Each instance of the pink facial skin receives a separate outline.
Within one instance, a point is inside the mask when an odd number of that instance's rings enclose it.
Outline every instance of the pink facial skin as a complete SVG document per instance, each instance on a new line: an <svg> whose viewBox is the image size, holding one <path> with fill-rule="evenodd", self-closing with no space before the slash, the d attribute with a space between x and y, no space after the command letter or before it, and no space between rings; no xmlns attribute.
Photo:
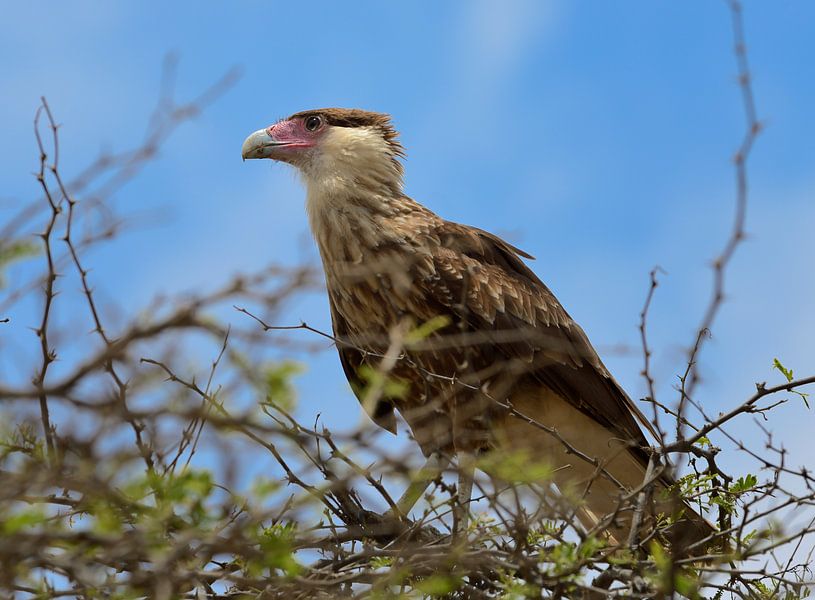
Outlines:
<svg viewBox="0 0 815 600"><path fill-rule="evenodd" d="M267 128L266 131L273 139L281 144L281 147L290 148L308 148L313 147L318 143L319 139L324 133L326 128L324 121L313 131L307 130L305 122L307 118L299 118L291 120L283 120Z"/></svg>
<svg viewBox="0 0 815 600"><path fill-rule="evenodd" d="M323 117L316 115L307 116L284 120L277 123L265 129L259 130L247 137L242 146L242 158L247 159L269 159L278 160L295 164L306 151L317 146L320 139L326 132L328 127Z"/></svg>

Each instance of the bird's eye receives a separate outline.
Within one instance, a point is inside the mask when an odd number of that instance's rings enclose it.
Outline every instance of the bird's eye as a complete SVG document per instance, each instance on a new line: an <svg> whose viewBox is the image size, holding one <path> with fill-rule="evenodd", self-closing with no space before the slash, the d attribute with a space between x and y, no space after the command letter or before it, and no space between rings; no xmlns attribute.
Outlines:
<svg viewBox="0 0 815 600"><path fill-rule="evenodd" d="M309 116L305 122L305 127L307 130L312 132L318 129L322 123L322 118L319 116Z"/></svg>

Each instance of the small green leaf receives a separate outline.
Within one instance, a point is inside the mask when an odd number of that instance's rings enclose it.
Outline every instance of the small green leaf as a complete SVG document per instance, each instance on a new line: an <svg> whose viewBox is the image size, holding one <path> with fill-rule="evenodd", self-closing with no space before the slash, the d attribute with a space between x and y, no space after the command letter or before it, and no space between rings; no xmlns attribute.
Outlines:
<svg viewBox="0 0 815 600"><path fill-rule="evenodd" d="M281 487L279 482L265 477L258 477L253 483L251 489L254 496L259 499L263 500L277 491Z"/></svg>
<svg viewBox="0 0 815 600"><path fill-rule="evenodd" d="M298 574L302 568L295 558L292 547L292 543L296 532L296 523L277 523L268 527L261 527L260 531L256 531L255 534L262 556L251 559L247 565L247 571L256 575L267 569L279 569L287 575L294 576Z"/></svg>
<svg viewBox="0 0 815 600"><path fill-rule="evenodd" d="M415 328L406 335L404 341L405 345L410 345L415 344L427 338L435 332L442 329L450 324L451 320L449 316L444 315L440 315L429 320Z"/></svg>
<svg viewBox="0 0 815 600"><path fill-rule="evenodd" d="M0 530L7 535L12 535L23 530L42 524L48 519L45 513L40 507L32 507L16 513L12 515L0 523Z"/></svg>
<svg viewBox="0 0 815 600"><path fill-rule="evenodd" d="M372 569L376 569L387 568L393 565L393 557L387 556L375 556L370 559L369 563Z"/></svg>
<svg viewBox="0 0 815 600"><path fill-rule="evenodd" d="M521 450L514 452L500 452L496 451L485 455L478 460L478 467L484 471L501 479L522 483L540 483L551 479L553 472L552 466L548 461L534 458L526 451Z"/></svg>
<svg viewBox="0 0 815 600"><path fill-rule="evenodd" d="M93 528L97 533L108 534L121 533L123 526L123 522L116 510L110 503L100 500L93 503L88 510L88 513L94 517Z"/></svg>
<svg viewBox="0 0 815 600"><path fill-rule="evenodd" d="M669 569L671 560L670 557L665 550L656 540L652 540L649 547L650 553L654 560L656 567L661 571L665 571Z"/></svg>
<svg viewBox="0 0 815 600"><path fill-rule="evenodd" d="M745 546L749 546L756 537L758 533L758 530L752 530L746 535L741 539L741 545Z"/></svg>
<svg viewBox="0 0 815 600"><path fill-rule="evenodd" d="M422 593L433 596L441 596L453 592L460 586L461 582L458 577L447 575L433 575L426 578L421 581L417 582L416 587Z"/></svg>
<svg viewBox="0 0 815 600"><path fill-rule="evenodd" d="M683 597L692 599L699 598L697 591L698 589L698 580L690 576L686 573L680 571L675 574L674 584L675 590Z"/></svg>
<svg viewBox="0 0 815 600"><path fill-rule="evenodd" d="M269 405L278 407L286 411L290 411L295 407L296 393L294 386L292 384L292 379L305 371L304 365L296 362L287 360L279 363L271 363L266 365L264 373L264 377L266 401Z"/></svg>
<svg viewBox="0 0 815 600"><path fill-rule="evenodd" d="M755 579L748 581L749 585L753 586L758 593L757 597L761 599L766 599L768 600L774 597L772 589L766 585L760 580Z"/></svg>
<svg viewBox="0 0 815 600"><path fill-rule="evenodd" d="M747 475L739 478L735 482L730 485L730 492L737 494L743 493L752 489L757 485L758 481L756 476L752 474Z"/></svg>
<svg viewBox="0 0 815 600"><path fill-rule="evenodd" d="M15 262L37 255L40 250L40 246L31 241L23 240L14 240L4 245L0 243L0 288L5 287L5 280L2 272L5 267Z"/></svg>
<svg viewBox="0 0 815 600"><path fill-rule="evenodd" d="M791 383L794 379L793 369L788 369L780 362L778 358L773 358L773 367L781 372L787 380L787 383ZM809 394L796 390L789 390L793 393L800 396L808 410L810 407L808 400Z"/></svg>
<svg viewBox="0 0 815 600"><path fill-rule="evenodd" d="M365 382L365 386L361 389L355 389L355 393L364 398L368 396L371 390L379 390L375 395L377 400L381 397L392 399L397 399L405 397L409 389L409 384L405 381L389 374L380 371L368 365L362 365L357 372L359 378Z"/></svg>
<svg viewBox="0 0 815 600"><path fill-rule="evenodd" d="M785 368L783 364L779 360L778 358L773 358L773 367L778 370L784 375L788 383L794 380L793 371L794 370Z"/></svg>

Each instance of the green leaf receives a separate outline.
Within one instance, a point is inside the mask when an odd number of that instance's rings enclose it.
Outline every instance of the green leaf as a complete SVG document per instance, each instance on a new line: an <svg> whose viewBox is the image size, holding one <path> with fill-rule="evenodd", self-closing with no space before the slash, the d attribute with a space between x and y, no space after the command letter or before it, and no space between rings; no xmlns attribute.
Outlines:
<svg viewBox="0 0 815 600"><path fill-rule="evenodd" d="M287 412L292 410L296 403L296 390L292 383L292 379L305 371L305 366L298 362L286 360L278 363L271 363L266 365L264 372L266 403L272 406L278 407Z"/></svg>
<svg viewBox="0 0 815 600"><path fill-rule="evenodd" d="M376 569L387 568L393 565L393 557L387 556L375 556L370 559L369 563L372 569Z"/></svg>
<svg viewBox="0 0 815 600"><path fill-rule="evenodd" d="M442 329L451 323L450 317L445 315L440 315L429 320L415 328L406 335L404 341L405 345L410 345L415 344L427 338L435 332Z"/></svg>
<svg viewBox="0 0 815 600"><path fill-rule="evenodd" d="M110 503L103 500L98 500L91 505L88 509L88 514L93 517L93 528L97 533L108 534L120 533L123 528L123 522L120 515Z"/></svg>
<svg viewBox="0 0 815 600"><path fill-rule="evenodd" d="M794 379L793 369L788 369L780 362L778 358L773 358L773 367L781 372L784 376L788 383L791 383ZM808 401L809 394L795 390L789 390L793 393L801 397L807 409L811 408Z"/></svg>
<svg viewBox="0 0 815 600"><path fill-rule="evenodd" d="M455 591L461 584L460 578L449 575L434 575L424 579L416 583L416 589L425 594L433 596L441 596Z"/></svg>
<svg viewBox="0 0 815 600"><path fill-rule="evenodd" d="M4 245L0 244L0 288L5 287L5 279L3 276L3 269L12 263L37 255L40 250L39 245L31 241L25 240L14 240Z"/></svg>
<svg viewBox="0 0 815 600"><path fill-rule="evenodd" d="M267 498L278 490L279 490L281 486L279 482L263 477L256 478L251 487L252 494L258 499L263 500Z"/></svg>
<svg viewBox="0 0 815 600"><path fill-rule="evenodd" d="M585 559L589 559L595 556L598 551L606 546L606 543L602 540L593 536L589 536L578 546L578 557Z"/></svg>
<svg viewBox="0 0 815 600"><path fill-rule="evenodd" d="M747 475L739 478L735 482L730 485L729 491L735 494L740 494L753 489L757 485L758 481L756 476L752 474Z"/></svg>
<svg viewBox="0 0 815 600"><path fill-rule="evenodd" d="M505 571L499 571L501 585L503 592L500 597L500 600L524 600L528 598L541 598L541 589L520 579Z"/></svg>
<svg viewBox="0 0 815 600"><path fill-rule="evenodd" d="M364 398L368 396L370 390L380 390L380 394L376 394L377 398L382 397L390 399L399 399L404 397L407 393L409 389L409 385L406 381L386 373L384 373L368 365L362 365L357 372L359 378L365 382L365 386L360 390L354 391Z"/></svg>
<svg viewBox="0 0 815 600"><path fill-rule="evenodd" d="M44 523L48 518L44 511L39 507L32 507L20 511L10 516L0 523L0 530L7 535L12 535L21 531Z"/></svg>
<svg viewBox="0 0 815 600"><path fill-rule="evenodd" d="M792 382L794 378L793 374L793 370L785 368L783 364L779 360L778 358L773 358L773 367L778 370L784 375L788 382Z"/></svg>
<svg viewBox="0 0 815 600"><path fill-rule="evenodd" d="M665 550L656 540L652 540L649 546L649 551L654 560L656 567L661 571L665 571L669 569L671 560L670 557Z"/></svg>
<svg viewBox="0 0 815 600"><path fill-rule="evenodd" d="M268 569L280 569L285 575L296 576L302 568L295 558L293 553L292 544L296 531L296 523L277 523L268 527L261 527L260 531L255 534L262 556L256 559L252 559L247 565L247 570L251 573L257 575Z"/></svg>
<svg viewBox="0 0 815 600"><path fill-rule="evenodd" d="M484 471L503 480L512 481L519 483L540 483L551 479L553 472L552 466L548 461L534 458L528 451L520 450L515 452L500 452L496 451L485 455L478 460L478 467Z"/></svg>
<svg viewBox="0 0 815 600"><path fill-rule="evenodd" d="M741 545L745 546L749 546L756 537L758 533L758 530L752 530L746 535L741 539Z"/></svg>
<svg viewBox="0 0 815 600"><path fill-rule="evenodd" d="M774 597L772 589L766 585L760 580L749 580L748 584L755 588L758 593L757 596L759 598L768 600Z"/></svg>
<svg viewBox="0 0 815 600"><path fill-rule="evenodd" d="M676 590L682 597L691 599L692 600L699 598L698 591L698 580L686 573L680 571L676 573L674 580L674 586Z"/></svg>

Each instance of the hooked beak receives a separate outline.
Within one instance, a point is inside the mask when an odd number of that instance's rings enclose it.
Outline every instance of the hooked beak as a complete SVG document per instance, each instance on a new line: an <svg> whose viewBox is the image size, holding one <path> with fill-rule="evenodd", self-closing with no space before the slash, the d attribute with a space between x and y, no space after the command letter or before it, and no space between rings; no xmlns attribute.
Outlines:
<svg viewBox="0 0 815 600"><path fill-rule="evenodd" d="M270 134L268 129L261 129L248 136L243 143L242 148L242 159L251 159L274 158L274 149L287 146L288 142L277 140Z"/></svg>

